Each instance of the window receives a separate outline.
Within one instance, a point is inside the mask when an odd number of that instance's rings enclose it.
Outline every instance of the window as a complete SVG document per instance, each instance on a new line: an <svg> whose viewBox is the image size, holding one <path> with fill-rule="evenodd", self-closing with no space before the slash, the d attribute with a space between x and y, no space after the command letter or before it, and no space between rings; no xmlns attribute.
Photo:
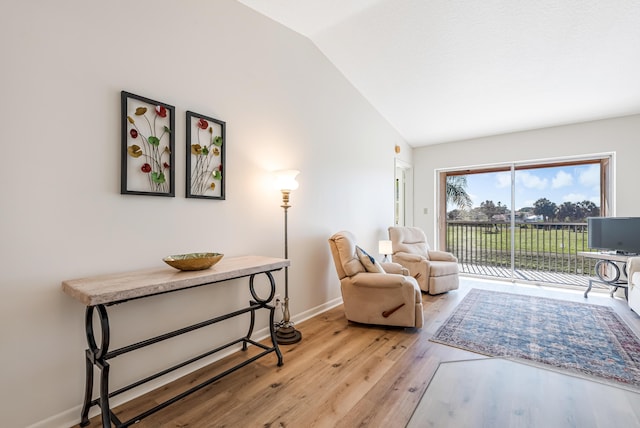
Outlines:
<svg viewBox="0 0 640 428"><path fill-rule="evenodd" d="M524 162L439 172L439 196L438 236L440 247L455 254L460 261L463 272L478 274L540 281L540 272L547 272L548 282L558 281L560 275L587 275L592 267L576 253L587 250L586 218L592 216L607 216L610 211L610 177L611 155L585 159L569 159L553 162Z"/></svg>

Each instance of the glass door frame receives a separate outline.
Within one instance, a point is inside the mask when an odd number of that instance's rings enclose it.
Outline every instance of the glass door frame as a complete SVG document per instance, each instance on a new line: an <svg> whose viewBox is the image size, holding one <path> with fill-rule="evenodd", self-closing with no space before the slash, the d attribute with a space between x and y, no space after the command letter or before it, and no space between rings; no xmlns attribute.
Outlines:
<svg viewBox="0 0 640 428"><path fill-rule="evenodd" d="M435 171L436 176L437 214L435 219L436 225L436 241L439 249L446 249L447 229L446 176L466 175L496 172L511 172L511 212L510 216L511 268L511 278L515 279L515 235L513 231L515 226L515 171L542 168L596 164L600 164L600 216L615 216L614 206L615 184L614 179L615 153L604 153L585 156L580 156L551 160L518 161L489 165L472 166L463 168L441 169Z"/></svg>

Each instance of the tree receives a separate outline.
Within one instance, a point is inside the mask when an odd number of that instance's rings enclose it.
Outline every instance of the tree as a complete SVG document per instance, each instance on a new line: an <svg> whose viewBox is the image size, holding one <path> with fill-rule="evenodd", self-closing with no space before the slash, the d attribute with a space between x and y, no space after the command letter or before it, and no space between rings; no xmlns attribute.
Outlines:
<svg viewBox="0 0 640 428"><path fill-rule="evenodd" d="M491 200L487 200L482 202L480 206L481 211L490 219L494 216L504 214L507 212L507 207L499 201L497 205Z"/></svg>
<svg viewBox="0 0 640 428"><path fill-rule="evenodd" d="M467 184L467 177L464 175L458 175L454 176L446 176L446 200L447 204L451 203L461 209L472 209L472 201L466 190Z"/></svg>
<svg viewBox="0 0 640 428"><path fill-rule="evenodd" d="M557 208L556 204L552 202L545 198L542 198L537 200L534 204L534 212L536 215L540 215L544 216L544 219L547 220L555 218L556 214Z"/></svg>
<svg viewBox="0 0 640 428"><path fill-rule="evenodd" d="M469 212L469 218L474 221L487 221L488 219L486 215L479 206L478 207L472 208Z"/></svg>
<svg viewBox="0 0 640 428"><path fill-rule="evenodd" d="M492 216L496 214L496 207L493 201L491 200L486 200L480 204L480 210L486 215L489 220Z"/></svg>
<svg viewBox="0 0 640 428"><path fill-rule="evenodd" d="M580 219L585 219L588 217L596 217L600 216L600 211L599 207L595 205L592 201L585 200L577 204L581 211L582 215Z"/></svg>
<svg viewBox="0 0 640 428"><path fill-rule="evenodd" d="M451 220L460 220L462 217L463 213L462 211L458 209L456 209L449 211L447 214L448 219Z"/></svg>
<svg viewBox="0 0 640 428"><path fill-rule="evenodd" d="M581 217L581 211L575 203L567 201L560 205L557 209L557 217L559 221L575 221Z"/></svg>
<svg viewBox="0 0 640 428"><path fill-rule="evenodd" d="M574 222L583 221L588 217L592 217L599 216L601 210L592 202L586 200L578 203L566 202L557 207L557 217L559 221L572 221Z"/></svg>

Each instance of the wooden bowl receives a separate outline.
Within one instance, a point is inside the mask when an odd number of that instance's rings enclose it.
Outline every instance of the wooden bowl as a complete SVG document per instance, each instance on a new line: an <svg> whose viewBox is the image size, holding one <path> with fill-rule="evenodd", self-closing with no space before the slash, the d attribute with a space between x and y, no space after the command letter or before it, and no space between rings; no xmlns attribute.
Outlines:
<svg viewBox="0 0 640 428"><path fill-rule="evenodd" d="M163 258L163 261L172 267L182 271L189 271L204 270L211 267L223 258L223 254L219 253L191 253L187 254L173 255Z"/></svg>

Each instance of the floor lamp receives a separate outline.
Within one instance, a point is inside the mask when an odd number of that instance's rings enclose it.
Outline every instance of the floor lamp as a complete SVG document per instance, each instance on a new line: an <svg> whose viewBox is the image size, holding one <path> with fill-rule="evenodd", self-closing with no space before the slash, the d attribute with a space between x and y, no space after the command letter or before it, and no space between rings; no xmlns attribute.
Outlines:
<svg viewBox="0 0 640 428"><path fill-rule="evenodd" d="M300 172L296 170L276 171L276 176L277 186L282 193L282 204L281 206L284 210L284 258L288 259L288 228L287 219L288 209L291 205L289 203L289 198L290 192L298 188L299 185L295 178ZM285 295L283 309L283 319L276 331L276 339L279 344L293 344L299 342L302 337L301 333L294 328L290 318L288 288L288 267L285 267Z"/></svg>

